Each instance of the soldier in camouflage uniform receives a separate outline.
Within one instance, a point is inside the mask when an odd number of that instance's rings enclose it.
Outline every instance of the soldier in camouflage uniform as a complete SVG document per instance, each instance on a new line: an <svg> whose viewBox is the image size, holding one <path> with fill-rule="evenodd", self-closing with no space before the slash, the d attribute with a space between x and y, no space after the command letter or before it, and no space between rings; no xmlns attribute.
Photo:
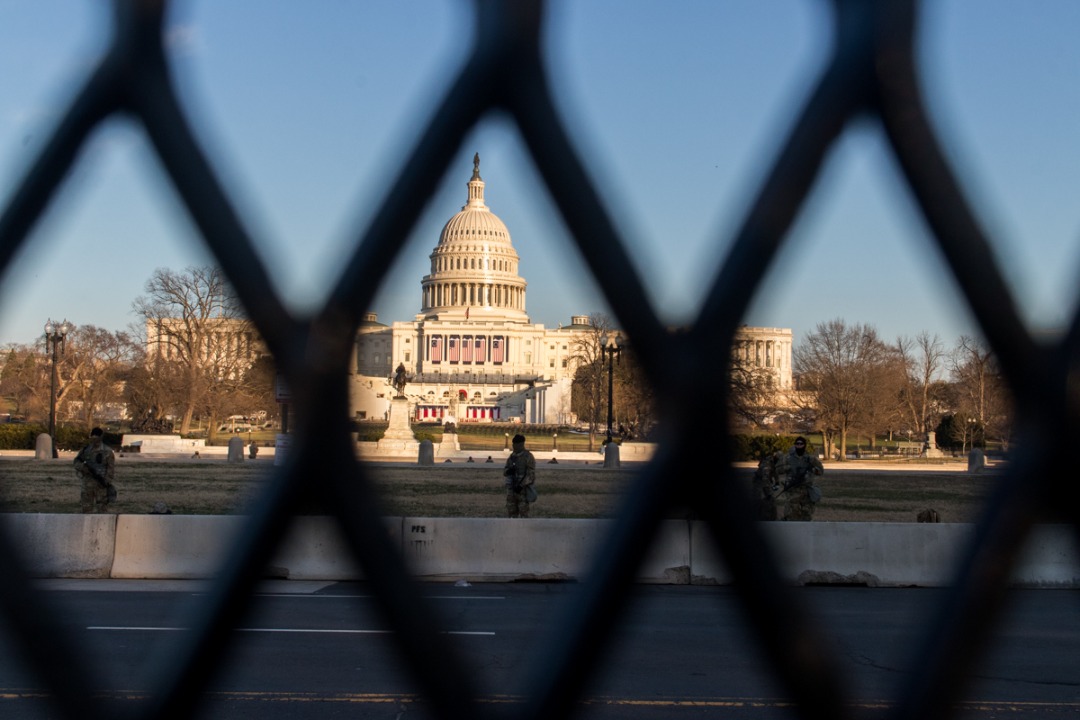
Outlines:
<svg viewBox="0 0 1080 720"><path fill-rule="evenodd" d="M525 449L525 437L518 433L512 440L513 451L507 460L504 470L504 482L506 489L506 506L509 518L528 518L530 502L528 498L529 492L535 482L535 459L532 453Z"/></svg>
<svg viewBox="0 0 1080 720"><path fill-rule="evenodd" d="M117 496L113 482L115 471L115 458L111 449L103 443L103 431L99 428L94 428L90 435L90 443L75 456L74 465L77 476L81 481L81 512L86 513L106 512L108 503Z"/></svg>
<svg viewBox="0 0 1080 720"><path fill-rule="evenodd" d="M812 520L815 503L809 498L814 477L823 475L823 466L819 459L807 450L807 444L804 438L798 437L790 451L781 460L777 467L777 474L784 479L783 485L788 501L783 520L808 521Z"/></svg>

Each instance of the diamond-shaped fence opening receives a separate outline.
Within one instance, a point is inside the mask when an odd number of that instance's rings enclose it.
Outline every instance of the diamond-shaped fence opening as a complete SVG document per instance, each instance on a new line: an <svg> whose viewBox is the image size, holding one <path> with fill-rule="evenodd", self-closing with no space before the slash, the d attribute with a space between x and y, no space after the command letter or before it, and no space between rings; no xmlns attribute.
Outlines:
<svg viewBox="0 0 1080 720"><path fill-rule="evenodd" d="M887 711L897 717L948 717L997 618L1019 548L1035 521L1049 518L1050 449L1062 446L1078 425L1068 381L1079 330L1075 320L1060 344L1046 348L1035 343L1021 321L981 229L927 120L912 52L917 5L914 0L835 0L837 36L830 60L786 138L760 191L750 207L691 331L673 336L662 324L554 106L541 58L542 0L481 0L477 3L478 33L469 61L445 93L322 309L310 319L292 316L276 293L242 222L187 126L172 85L161 43L164 3L116 0L116 34L106 57L84 85L0 217L0 266L7 268L93 130L112 115L127 114L138 120L216 260L228 276L290 385L295 410L294 445L252 514L213 591L202 604L181 652L157 672L149 702L137 706L139 717L191 717L199 692L218 673L234 627L301 498L313 492L333 511L396 633L395 639L432 710L441 717L486 717L493 709L479 702L451 647L433 626L400 558L382 531L374 489L350 444L346 383L350 339L379 285L467 133L489 112L503 111L515 121L528 152L620 325L633 341L649 381L664 399L660 450L638 482L599 554L592 581L562 619L565 629L535 656L523 716L543 718L570 715L611 637L636 569L668 507L693 500L731 572L756 641L788 693L805 715L848 717L852 692L817 638L816 626L780 580L775 553L753 521L732 474L709 478L693 471L695 426L706 425L711 408L727 404L723 385L704 389L683 379L705 375L711 358L725 357L746 307L816 180L826 154L854 117L875 118L1016 397L1023 442L983 520L952 589L926 632L920 662ZM2 610L29 668L60 702L67 717L104 717L107 708L89 689L84 655L40 610L49 600L32 589L6 538L0 560ZM731 467L731 454L721 443L714 467Z"/></svg>

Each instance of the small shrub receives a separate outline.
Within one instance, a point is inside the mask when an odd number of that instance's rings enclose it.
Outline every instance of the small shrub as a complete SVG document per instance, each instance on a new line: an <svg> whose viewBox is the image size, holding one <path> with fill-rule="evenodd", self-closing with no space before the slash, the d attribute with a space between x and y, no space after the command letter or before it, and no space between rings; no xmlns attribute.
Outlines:
<svg viewBox="0 0 1080 720"><path fill-rule="evenodd" d="M735 461L756 461L775 452L786 453L794 442L794 438L775 435L736 435L733 439Z"/></svg>
<svg viewBox="0 0 1080 720"><path fill-rule="evenodd" d="M80 449L88 443L89 431L80 426L66 425L61 425L56 428L56 444L58 449L71 451ZM103 443L110 445L118 445L121 437L113 434L110 441L110 434L106 433L103 437Z"/></svg>
<svg viewBox="0 0 1080 720"><path fill-rule="evenodd" d="M356 424L356 439L360 442L376 442L382 439L388 427L388 423L384 422L365 422Z"/></svg>
<svg viewBox="0 0 1080 720"><path fill-rule="evenodd" d="M47 430L43 426L36 424L12 423L0 424L0 449L12 450L16 449L23 450L34 449L37 435Z"/></svg>

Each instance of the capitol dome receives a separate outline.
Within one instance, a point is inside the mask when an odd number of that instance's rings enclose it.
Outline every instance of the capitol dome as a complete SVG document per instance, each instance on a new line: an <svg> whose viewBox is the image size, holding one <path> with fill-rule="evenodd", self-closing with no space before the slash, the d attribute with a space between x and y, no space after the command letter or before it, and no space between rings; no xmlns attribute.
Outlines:
<svg viewBox="0 0 1080 720"><path fill-rule="evenodd" d="M475 240L497 242L510 246L510 235L504 223L485 204L483 198L483 182L477 174L470 182L470 198L468 203L446 223L441 233L439 241L440 246L455 243L467 242ZM472 196L473 189L478 191L477 197Z"/></svg>
<svg viewBox="0 0 1080 720"><path fill-rule="evenodd" d="M468 201L444 226L437 245L430 256L431 270L422 280L422 309L417 319L510 320L529 322L525 310L525 281L518 273L518 257L505 224L484 203L484 182L479 175L479 156L475 155L472 177L468 183Z"/></svg>

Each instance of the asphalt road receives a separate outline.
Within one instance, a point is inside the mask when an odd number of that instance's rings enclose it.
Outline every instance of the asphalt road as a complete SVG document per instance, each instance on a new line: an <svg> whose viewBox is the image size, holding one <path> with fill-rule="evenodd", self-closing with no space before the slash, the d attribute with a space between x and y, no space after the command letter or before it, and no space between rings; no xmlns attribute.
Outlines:
<svg viewBox="0 0 1080 720"><path fill-rule="evenodd" d="M341 716L383 718L425 717L424 705L395 651L394 639L379 618L366 584L268 583L239 633L226 671L216 679L207 700L205 717L320 718ZM733 589L724 587L638 586L630 613L602 669L591 682L581 718L792 718L792 710L745 629ZM1080 709L1080 625L1077 621L1077 591L1025 590L1016 592L1014 604L957 717L967 718L1076 716ZM45 581L72 634L87 641L100 672L102 693L132 703L151 689L155 670L176 647L188 609L203 599L201 584L179 582ZM555 619L578 590L575 585L487 584L466 586L424 585L446 633L485 699L510 714L544 640L559 630ZM804 588L797 595L819 615L831 651L841 664L858 715L879 716L913 666L912 643L944 591L924 589ZM0 636L0 717L21 719L52 717L36 683Z"/></svg>

